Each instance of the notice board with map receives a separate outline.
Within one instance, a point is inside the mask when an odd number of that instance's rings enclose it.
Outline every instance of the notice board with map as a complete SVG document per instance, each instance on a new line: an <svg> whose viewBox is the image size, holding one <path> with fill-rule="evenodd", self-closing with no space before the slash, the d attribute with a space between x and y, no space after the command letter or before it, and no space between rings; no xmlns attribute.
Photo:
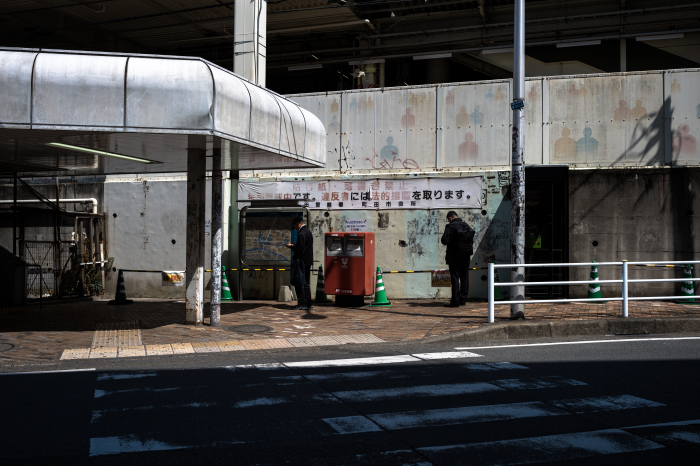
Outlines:
<svg viewBox="0 0 700 466"><path fill-rule="evenodd" d="M264 211L258 212L248 210L245 215L244 248L243 260L247 263L290 261L292 257L292 251L286 247L287 243L293 242L292 235L291 220L296 216L304 217L304 211Z"/></svg>

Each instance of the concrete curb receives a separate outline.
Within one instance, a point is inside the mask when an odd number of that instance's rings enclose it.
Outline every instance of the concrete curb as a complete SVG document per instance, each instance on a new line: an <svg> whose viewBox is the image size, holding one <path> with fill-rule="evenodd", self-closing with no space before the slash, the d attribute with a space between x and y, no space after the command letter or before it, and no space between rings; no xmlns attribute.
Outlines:
<svg viewBox="0 0 700 466"><path fill-rule="evenodd" d="M519 321L494 324L487 324L479 328L456 332L450 334L426 338L420 342L424 344L439 342L471 342L553 338L593 335L599 336L610 335L640 335L678 333L700 333L700 318L672 317L670 318L627 318L591 320L579 320L552 322L525 322Z"/></svg>

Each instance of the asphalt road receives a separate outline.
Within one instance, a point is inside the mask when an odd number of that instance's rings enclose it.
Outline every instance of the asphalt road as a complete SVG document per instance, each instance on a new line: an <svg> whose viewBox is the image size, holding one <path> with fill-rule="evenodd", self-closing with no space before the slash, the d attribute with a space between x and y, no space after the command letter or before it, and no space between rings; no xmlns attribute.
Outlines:
<svg viewBox="0 0 700 466"><path fill-rule="evenodd" d="M25 369L73 371L0 375L1 406L0 458L4 464L155 464L220 464L388 465L525 464L548 462L555 464L700 464L700 336L661 336L657 339L614 337L595 342L491 342L490 346L421 344L239 354L139 358Z"/></svg>

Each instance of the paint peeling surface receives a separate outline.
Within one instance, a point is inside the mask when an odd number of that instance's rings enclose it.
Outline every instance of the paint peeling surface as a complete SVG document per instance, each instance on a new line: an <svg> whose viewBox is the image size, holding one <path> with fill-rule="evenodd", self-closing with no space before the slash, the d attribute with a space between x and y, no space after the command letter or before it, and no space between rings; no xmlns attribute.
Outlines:
<svg viewBox="0 0 700 466"><path fill-rule="evenodd" d="M492 381L493 384L505 389L516 389L520 390L527 389L556 388L574 386L586 386L586 383L570 379L563 378L558 376L522 379L509 379Z"/></svg>
<svg viewBox="0 0 700 466"><path fill-rule="evenodd" d="M518 464L527 464L576 459L611 454L658 449L664 446L617 429L589 432L528 438L493 442L436 447L418 448L421 452L437 463L449 462L458 457L467 458L475 464L485 465Z"/></svg>
<svg viewBox="0 0 700 466"><path fill-rule="evenodd" d="M344 401L357 402L374 401L386 399L416 397L420 398L427 397L434 397L460 395L498 391L503 390L489 383L481 382L473 382L475 383L452 384L429 385L398 388L390 388L374 390L365 390L333 392L333 394Z"/></svg>
<svg viewBox="0 0 700 466"><path fill-rule="evenodd" d="M663 404L628 395L620 395L618 396L606 396L590 398L552 401L551 404L578 414L605 411L666 406Z"/></svg>
<svg viewBox="0 0 700 466"><path fill-rule="evenodd" d="M373 414L366 416L379 425L389 430L432 427L470 423L549 416L567 415L567 412L540 402L518 403L454 408L379 414ZM357 430L351 431L349 426L345 425L343 433L351 433L368 432L362 429L368 424L361 423L356 426ZM346 422L341 418L334 418L332 422ZM327 418L323 420L333 425Z"/></svg>
<svg viewBox="0 0 700 466"><path fill-rule="evenodd" d="M105 455L132 452L154 451L165 450L173 450L177 449L188 448L187 446L174 445L151 439L142 440L134 436L125 436L123 437L114 437L94 438L90 439L90 456Z"/></svg>

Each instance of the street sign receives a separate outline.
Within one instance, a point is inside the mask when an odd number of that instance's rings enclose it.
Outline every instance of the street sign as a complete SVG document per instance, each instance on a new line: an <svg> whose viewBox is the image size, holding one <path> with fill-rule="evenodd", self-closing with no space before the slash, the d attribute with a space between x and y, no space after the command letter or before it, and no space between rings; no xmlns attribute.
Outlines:
<svg viewBox="0 0 700 466"><path fill-rule="evenodd" d="M519 99L520 100L514 100L510 105L512 110L516 110L524 107L524 101Z"/></svg>

